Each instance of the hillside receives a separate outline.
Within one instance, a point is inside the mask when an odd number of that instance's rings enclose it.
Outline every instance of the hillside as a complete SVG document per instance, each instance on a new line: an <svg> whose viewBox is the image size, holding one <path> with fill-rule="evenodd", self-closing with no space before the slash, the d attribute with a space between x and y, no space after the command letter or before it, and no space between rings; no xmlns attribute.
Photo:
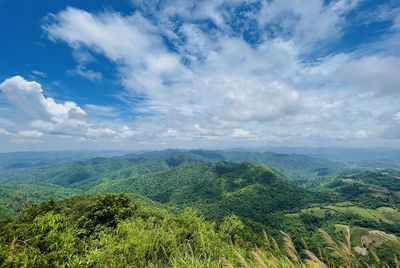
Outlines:
<svg viewBox="0 0 400 268"><path fill-rule="evenodd" d="M25 206L31 203L35 203L45 201L50 198L57 199L63 199L77 195L83 194L83 191L78 190L74 189L69 189L55 185L51 184L25 183L17 183L19 184L0 185L0 217L6 218L11 217L22 210Z"/></svg>
<svg viewBox="0 0 400 268"><path fill-rule="evenodd" d="M329 184L328 187L338 193L339 193L343 200L349 200L370 206L375 207L383 206L387 205L396 207L400 205L400 173L398 170L388 169L383 170L369 170L346 176L340 177Z"/></svg>
<svg viewBox="0 0 400 268"><path fill-rule="evenodd" d="M338 173L347 167L344 163L313 157L302 155L294 155L270 153L209 151L207 150L166 150L160 151L140 153L117 157L100 157L79 161L58 164L47 167L6 170L0 170L0 183L31 182L53 183L62 186L77 188L87 190L103 180L140 175L146 173L166 170L181 165L191 164L201 162L227 161L241 163L249 162L253 163L257 162L265 164L284 174L290 180L297 183L303 183L312 178L322 176L330 175Z"/></svg>
<svg viewBox="0 0 400 268"><path fill-rule="evenodd" d="M122 194L93 196L82 196L62 201L50 201L28 207L17 218L4 222L0 226L0 262L3 267L96 267L100 266L115 267L183 267L187 268L204 267L291 267L295 268L330 267L334 263L336 267L346 267L350 264L356 267L365 267L370 264L379 265L395 265L394 253L400 248L400 242L397 237L381 232L378 238L378 232L360 228L351 230L356 231L356 235L346 235L347 226L336 225L333 234L322 231L315 245L320 248L316 256L304 241L302 247L295 246L289 234L283 233L276 239L266 234L256 233L247 227L241 220L234 216L225 217L219 225L205 220L192 210L186 210L178 215L173 215L161 208L158 204L134 195L129 196ZM361 252L365 251L367 255L358 254L337 255L338 251L350 252L354 250L341 240L357 241L360 236L367 237L378 250L380 261L368 256L371 249L358 246ZM301 254L303 248L308 253ZM387 250L381 252L382 247Z"/></svg>
<svg viewBox="0 0 400 268"><path fill-rule="evenodd" d="M146 174L141 176L126 179L109 181L98 185L91 189L90 193L119 192L133 192L147 197L156 201L185 207L189 206L196 207L212 218L222 217L231 213L258 221L264 221L267 213L303 207L317 199L315 195L301 188L288 183L283 177L262 164L243 164L227 162L214 162L212 163L202 163L180 167L166 171Z"/></svg>
<svg viewBox="0 0 400 268"><path fill-rule="evenodd" d="M311 157L266 153L232 152L197 150L167 150L107 158L102 157L38 168L3 171L0 175L0 261L12 267L27 263L31 266L51 267L68 265L81 268L85 262L91 266L108 265L114 267L121 260L113 257L122 256L121 266L156 267L219 267L228 263L235 267L305 267L325 263L330 267L339 266L348 267L349 260L338 258L328 250L335 247L327 237L339 241L335 245L340 246L349 224L354 234L347 250L351 263L358 263L357 267L364 267L375 262L373 254L379 254L381 262L394 266L394 256L400 247L397 236L400 235L398 194L399 190L399 172L395 170L370 170L348 169L340 163ZM293 183L301 183L301 176L307 178L307 189ZM318 256L306 255L303 250L305 246L311 252L318 252ZM360 243L360 239L371 241L371 249ZM261 162L273 163L276 167L269 167ZM284 174L297 174L289 180ZM268 233L268 238L264 239L263 231Z"/></svg>
<svg viewBox="0 0 400 268"><path fill-rule="evenodd" d="M169 157L173 157L177 155L182 155L204 161L221 161L221 160L240 163L262 163L275 169L284 174L289 180L300 183L312 177L331 175L337 174L350 166L346 163L338 160L331 160L323 158L310 156L302 154L287 154L268 152L231 151L195 150L164 150L166 151L151 152L145 153L140 156L160 159Z"/></svg>
<svg viewBox="0 0 400 268"><path fill-rule="evenodd" d="M61 164L41 168L27 169L16 171L3 171L0 175L0 182L6 183L23 182L31 182L52 183L61 186L73 188L87 189L98 183L106 175L108 179L119 178L126 176L138 175L150 172L154 172L169 169L168 160L161 161L139 157L124 157L100 158Z"/></svg>

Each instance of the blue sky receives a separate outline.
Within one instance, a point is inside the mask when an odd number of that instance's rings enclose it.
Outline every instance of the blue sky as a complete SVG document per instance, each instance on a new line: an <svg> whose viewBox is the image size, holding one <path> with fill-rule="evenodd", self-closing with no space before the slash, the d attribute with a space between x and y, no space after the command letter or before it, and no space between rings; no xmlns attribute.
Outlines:
<svg viewBox="0 0 400 268"><path fill-rule="evenodd" d="M181 147L221 147L279 145L300 146L400 146L400 5L398 1L346 0L329 1L319 0L242 1L238 0L182 1L163 0L157 1L126 0L122 1L12 1L0 0L0 26L2 38L0 45L0 151L89 148L130 149Z"/></svg>

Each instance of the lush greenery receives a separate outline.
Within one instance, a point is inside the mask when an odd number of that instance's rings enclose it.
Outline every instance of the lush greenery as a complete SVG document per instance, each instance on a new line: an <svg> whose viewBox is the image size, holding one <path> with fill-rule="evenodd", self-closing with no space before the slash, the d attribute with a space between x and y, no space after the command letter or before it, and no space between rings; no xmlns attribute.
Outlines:
<svg viewBox="0 0 400 268"><path fill-rule="evenodd" d="M176 216L172 215L152 202L139 197L120 194L97 196L82 196L63 201L50 201L28 207L15 219L3 223L0 230L1 234L0 261L3 267L124 267L257 267L325 267L329 266L358 267L373 264L382 265L387 261L388 265L396 265L396 259L388 260L380 258L373 242L362 248L370 255L358 257L352 247L350 230L342 226L337 227L345 236L340 235L335 239L325 231L320 230L319 235L320 239L319 250L314 253L304 241L301 250L289 236L282 232L278 241L261 232L256 239L237 216L228 216L218 224L205 221L199 214L189 209ZM396 237L382 235L382 243L389 243L393 250L397 249L400 242Z"/></svg>
<svg viewBox="0 0 400 268"><path fill-rule="evenodd" d="M80 195L84 193L79 190L74 189L70 189L51 184L29 183L18 183L14 184L4 185L0 186L0 216L4 218L8 218L14 216L18 212L19 212L27 205L31 203L48 200L48 198L61 199L67 198L76 195Z"/></svg>
<svg viewBox="0 0 400 268"><path fill-rule="evenodd" d="M239 164L228 162L216 162L214 163L203 163L179 167L168 171L152 173L141 176L120 180L115 180L100 184L91 189L91 193L110 192L134 192L150 198L159 202L180 206L197 208L213 219L221 218L231 213L263 223L267 220L269 213L280 211L305 207L312 202L316 202L318 198L314 194L287 182L281 176L262 164Z"/></svg>
<svg viewBox="0 0 400 268"><path fill-rule="evenodd" d="M337 174L348 166L340 161L334 161L302 155L279 154L267 152L263 153L253 152L234 152L216 151L194 150L190 151L180 150L167 150L161 151L135 154L119 157L110 157L112 158L99 157L88 160L64 163L47 167L30 169L6 170L0 171L0 183L20 181L50 182L63 186L84 187L88 188L94 185L94 180L104 179L104 177L115 177L128 176L169 169L181 165L192 164L198 162L223 161L235 162L239 163L246 162L256 162L263 163L271 167L280 172L290 180L300 183L311 177L317 177L324 174Z"/></svg>
<svg viewBox="0 0 400 268"><path fill-rule="evenodd" d="M363 204L375 208L387 205L394 207L400 206L400 171L394 170L368 170L351 175L348 175L334 180L327 186L332 189L333 189L340 194L342 200L349 200Z"/></svg>
<svg viewBox="0 0 400 268"><path fill-rule="evenodd" d="M38 168L0 172L0 263L5 267L127 267L338 267L395 266L400 250L399 171L388 169L350 169L343 162L303 156L266 153L230 152L197 150L191 151L168 150L108 158L102 157Z"/></svg>

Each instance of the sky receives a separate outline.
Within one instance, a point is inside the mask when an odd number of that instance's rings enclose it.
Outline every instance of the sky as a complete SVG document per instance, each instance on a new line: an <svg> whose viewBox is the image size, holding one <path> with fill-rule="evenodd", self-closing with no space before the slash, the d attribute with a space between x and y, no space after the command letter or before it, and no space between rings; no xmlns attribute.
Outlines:
<svg viewBox="0 0 400 268"><path fill-rule="evenodd" d="M106 1L0 0L0 151L86 149L122 149L213 148L251 146L285 146L400 147L400 2L396 0L262 0L155 1L133 0Z"/></svg>

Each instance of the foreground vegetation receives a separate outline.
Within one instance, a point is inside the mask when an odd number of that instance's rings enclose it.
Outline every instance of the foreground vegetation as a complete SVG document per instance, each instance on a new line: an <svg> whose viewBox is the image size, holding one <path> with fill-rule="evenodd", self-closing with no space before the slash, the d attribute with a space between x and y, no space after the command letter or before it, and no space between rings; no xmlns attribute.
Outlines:
<svg viewBox="0 0 400 268"><path fill-rule="evenodd" d="M232 215L217 224L207 221L190 208L177 215L171 214L155 203L140 197L121 194L109 194L97 196L83 196L56 202L52 200L26 208L18 217L1 225L0 262L3 267L166 267L363 267L369 265L399 267L395 257L387 262L381 259L372 244L365 245L366 256L358 255L351 243L350 228L344 227L344 234L334 238L325 231L320 230L321 243L318 247L318 251L313 252L305 242L299 248L289 235L282 232L277 240L269 236L263 231L254 234L238 217ZM399 245L400 241L393 236L393 245Z"/></svg>

